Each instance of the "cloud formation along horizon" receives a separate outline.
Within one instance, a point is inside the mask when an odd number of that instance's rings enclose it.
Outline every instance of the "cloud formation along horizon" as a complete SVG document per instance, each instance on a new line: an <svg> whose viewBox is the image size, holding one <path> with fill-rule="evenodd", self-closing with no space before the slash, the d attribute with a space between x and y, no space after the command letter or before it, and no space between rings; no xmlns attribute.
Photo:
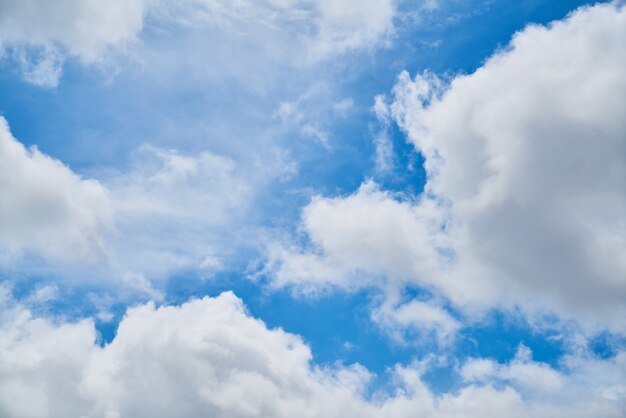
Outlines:
<svg viewBox="0 0 626 418"><path fill-rule="evenodd" d="M560 371L532 360L530 351L522 346L511 363L499 364L490 359L469 359L458 370L465 382L457 390L435 395L421 377L430 365L427 358L408 365L397 365L391 371L395 390L365 396L372 374L358 364L318 366L313 364L311 351L301 338L278 329L268 329L262 321L248 315L242 301L229 291L216 297L191 300L179 306L155 306L152 302L128 310L113 341L103 346L97 344L97 335L91 318L74 323L37 317L26 307L13 299L9 290L3 286L0 300L0 413L11 418L51 418L77 416L96 418L174 416L203 417L209 414L215 417L335 417L353 416L376 417L501 417L622 417L626 400L626 352L621 352L611 359L601 360L582 350L565 357Z"/></svg>

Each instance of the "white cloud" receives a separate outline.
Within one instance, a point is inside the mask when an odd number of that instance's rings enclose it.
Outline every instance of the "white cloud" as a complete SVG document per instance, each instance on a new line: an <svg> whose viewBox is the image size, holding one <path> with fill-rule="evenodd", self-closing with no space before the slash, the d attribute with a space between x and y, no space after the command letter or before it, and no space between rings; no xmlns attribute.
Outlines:
<svg viewBox="0 0 626 418"><path fill-rule="evenodd" d="M402 300L401 289L407 283L415 283L437 294L441 285L437 280L446 267L443 255L447 244L438 233L442 220L435 201L427 199L410 203L397 200L389 193L381 191L373 182L367 182L355 193L347 197L329 198L316 197L304 210L302 216L302 228L307 234L312 244L311 248L277 245L270 247L265 273L271 274L271 287L291 287L298 293L312 296L335 287L351 290L366 286L380 286L385 294L384 301L372 311L372 319L396 340L405 342L405 331L423 336L434 336L440 344L450 344L461 325L435 300Z"/></svg>
<svg viewBox="0 0 626 418"><path fill-rule="evenodd" d="M247 38L252 41L262 43L261 47L274 56L279 48L287 48L289 53L305 54L299 58L314 62L338 54L353 50L366 49L379 45L392 33L395 11L395 0L376 0L365 2L353 0L315 0L281 1L268 0L260 1L241 0L237 2L200 0L180 1L161 10L161 14L187 24L195 26L213 25L228 33Z"/></svg>
<svg viewBox="0 0 626 418"><path fill-rule="evenodd" d="M365 47L370 47L385 39L390 33L395 13L395 5L393 0L376 0L365 2L357 0L320 0L315 3L318 10L317 23L317 34L313 39L313 54L322 56Z"/></svg>
<svg viewBox="0 0 626 418"><path fill-rule="evenodd" d="M332 108L339 116L346 117L348 113L352 110L354 106L354 102L353 99L348 97L341 100L333 104Z"/></svg>
<svg viewBox="0 0 626 418"><path fill-rule="evenodd" d="M508 49L497 53L473 74L455 77L448 87L428 73L413 79L403 72L395 88L391 113L424 157L428 178L425 193L418 202L405 201L367 185L349 197L315 199L303 211L302 229L310 236L313 249L274 249L270 256L274 285L312 288L329 285L342 287L419 285L444 296L466 311L520 305L529 311L559 313L623 330L626 294L626 188L626 123L623 117L626 111L626 46L618 40L626 37L626 12L623 6L604 4L580 9L566 19L546 27L532 26L515 35Z"/></svg>
<svg viewBox="0 0 626 418"><path fill-rule="evenodd" d="M197 222L201 221L217 224L241 203L242 195L246 194L247 188L237 180L235 162L228 158L208 152L201 152L196 155L185 155L173 150L167 150L146 145L135 151L133 166L130 171L110 181L109 184L116 201L117 210L125 216L132 217L134 213L138 213L143 217L153 214L158 217L179 217Z"/></svg>
<svg viewBox="0 0 626 418"><path fill-rule="evenodd" d="M57 45L68 51L71 55L75 55L89 62L97 60L108 46L132 40L141 29L146 8L150 1L142 0L115 0L104 3L94 0L59 0L49 1L29 0L17 1L3 0L0 4L0 41L6 45L14 45L18 44L48 46Z"/></svg>
<svg viewBox="0 0 626 418"><path fill-rule="evenodd" d="M158 299L160 294L150 286L154 279L161 278L178 269L189 268L211 275L223 267L223 257L248 238L243 231L249 226L240 222L254 196L249 171L243 174L233 159L207 152L190 155L148 146L139 147L133 155L131 167L123 171L102 172L100 181L82 178L61 162L42 153L34 147L27 149L12 136L5 120L0 118L0 188L4 197L0 202L0 254L4 267L20 266L25 272L42 271L49 273L63 267L63 276L69 279L80 276L87 280L102 278L116 283L125 289ZM253 185L287 174L293 167L286 164L282 155L277 155L284 168L250 167L260 177ZM35 265L30 265L27 258L31 255L44 257ZM229 230L228 247L222 233ZM88 275L82 267L90 269Z"/></svg>
<svg viewBox="0 0 626 418"><path fill-rule="evenodd" d="M503 365L487 359L471 359L464 364L461 370L461 375L466 382L486 382L499 380L508 382L523 388L527 391L532 391L543 392L547 394L555 393L563 389L564 379L562 375L548 365L532 361L532 353L526 346L520 345L514 359L510 362Z"/></svg>
<svg viewBox="0 0 626 418"><path fill-rule="evenodd" d="M133 41L142 28L144 16L152 0L117 0L102 2L95 0L54 0L50 1L32 0L13 1L9 0L1 0L0 5L0 48L14 48L20 56L26 79L36 84L51 87L57 86L64 56L77 57L87 63L98 62L111 46L119 47Z"/></svg>
<svg viewBox="0 0 626 418"><path fill-rule="evenodd" d="M131 168L111 176L105 182L109 188L115 213L116 233L114 237L115 261L123 269L135 271L131 276L144 275L151 279L181 268L196 268L213 270L221 265L220 257L225 251L218 252L225 240L220 231L230 227L229 243L237 240L234 222L244 214L253 196L248 179L243 177L234 161L226 157L207 152L201 152L195 155L186 155L173 150L166 150L149 146L144 146L135 151Z"/></svg>
<svg viewBox="0 0 626 418"><path fill-rule="evenodd" d="M21 68L22 73L25 80L33 84L43 87L56 87L60 79L62 73L63 57L56 49L49 47L28 50L22 49L17 49L13 54L19 63Z"/></svg>
<svg viewBox="0 0 626 418"><path fill-rule="evenodd" d="M372 319L377 323L397 341L403 344L428 341L427 337L434 336L441 347L453 342L457 332L461 327L461 323L450 315L446 309L438 305L433 301L423 301L414 299L407 302L394 304L387 300L373 311ZM407 330L410 338L406 338ZM415 338L414 332L420 337Z"/></svg>
<svg viewBox="0 0 626 418"><path fill-rule="evenodd" d="M615 308L623 310L626 293L626 193L623 185L626 174L626 124L621 116L626 110L626 76L622 70L626 57L625 45L615 40L626 36L626 10L614 4L580 9L570 17L549 27L530 27L515 36L509 49L494 56L474 74L456 77L440 99L436 94L424 105L430 83L419 76L414 83L404 73L395 89L394 114L418 149L425 155L428 177L427 191L450 204L450 220L447 230L456 254L459 280L473 280L474 276L487 277L506 294L518 287L539 298L539 304L547 299L571 312L589 309L613 316ZM532 303L519 298L514 302Z"/></svg>
<svg viewBox="0 0 626 418"><path fill-rule="evenodd" d="M380 131L376 133L374 140L375 148L375 168L378 173L384 174L392 170L394 166L394 153L393 144L389 134L389 130L391 125L391 116L388 106L384 103L384 96L378 95L375 98L375 103L372 109L376 116L381 126Z"/></svg>
<svg viewBox="0 0 626 418"><path fill-rule="evenodd" d="M151 303L130 309L122 321L115 339L103 347L95 345L96 333L90 320L68 323L34 317L3 288L0 297L0 412L6 418L103 417L163 417L183 415L187 417L323 417L363 416L368 417L487 417L491 416L532 417L566 416L585 417L623 417L626 358L623 353L611 360L596 360L580 356L569 358L567 374L550 370L564 383L559 393L539 387L529 391L516 384L517 378L525 375L511 366L521 361L526 368L536 367L529 359L516 359L509 365L498 366L512 374L501 388L496 389L499 380L483 378L480 383L463 384L458 391L437 395L432 393L422 379L428 361L394 368L397 389L391 394L378 393L369 401L363 396L371 375L359 365L318 368L311 363L311 352L298 336L276 329L268 329L264 323L249 316L240 300L229 292L216 297L190 301L180 306L156 307Z"/></svg>
<svg viewBox="0 0 626 418"><path fill-rule="evenodd" d="M57 87L65 58L74 57L88 64L102 62L113 49L123 50L129 45L136 42L147 21L159 28L167 28L170 23L197 28L207 26L256 44L273 56L281 55L286 59L296 52L300 54L300 63L311 62L348 51L372 47L379 44L391 33L395 9L394 0L378 0L367 2L348 0L333 1L321 0L306 0L287 2L270 0L260 1L241 0L236 2L217 0L182 0L171 2L152 0L117 0L102 2L95 0L25 0L21 1L1 0L0 5L0 50L9 49L15 52L26 80L43 87Z"/></svg>
<svg viewBox="0 0 626 418"><path fill-rule="evenodd" d="M42 153L35 148L27 149L11 135L6 119L0 117L0 188L2 195L0 202L0 248L9 256L18 255L24 251L33 251L56 259L76 261L95 261L106 256L105 236L112 223L112 209L107 190L97 181L82 179L59 161Z"/></svg>
<svg viewBox="0 0 626 418"><path fill-rule="evenodd" d="M117 338L103 349L94 344L96 336L91 321L57 325L42 319L32 318L29 312L9 299L5 291L0 332L0 409L5 417L55 417L70 416L115 417L119 416L154 417L179 415L229 417L280 416L335 416L361 407L357 393L368 378L367 372L358 366L326 370L312 367L310 350L298 337L279 330L268 330L263 323L248 316L240 300L230 293L225 293L216 298L191 301L179 307L156 307L150 304L131 309L120 325Z"/></svg>
<svg viewBox="0 0 626 418"><path fill-rule="evenodd" d="M414 237L432 237L440 222L435 216L439 215L433 206L427 210L428 204L420 205L420 211L415 211L413 205L396 201L387 193L379 190L375 183L369 182L362 185L356 193L348 197L328 198L316 197L302 212L302 226L314 246L313 251L297 248L273 247L270 252L270 269L273 275L272 285L279 287L293 285L306 287L333 286L351 288L377 283L383 276L389 281L401 282L414 276L416 265L421 269L425 281L440 269L436 249L440 243L418 240Z"/></svg>
<svg viewBox="0 0 626 418"><path fill-rule="evenodd" d="M330 140L331 136L327 126L329 121L338 118L345 118L355 105L351 98L344 98L340 100L334 100L332 88L325 82L320 82L311 85L294 100L281 102L273 116L281 121L282 127L289 132L294 131L304 136L313 138L327 149L331 149L333 145Z"/></svg>

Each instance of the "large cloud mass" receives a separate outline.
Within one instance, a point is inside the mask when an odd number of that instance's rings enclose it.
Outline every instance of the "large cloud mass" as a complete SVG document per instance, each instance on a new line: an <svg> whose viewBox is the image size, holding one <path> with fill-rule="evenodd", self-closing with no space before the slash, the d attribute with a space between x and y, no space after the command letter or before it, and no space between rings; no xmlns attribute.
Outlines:
<svg viewBox="0 0 626 418"><path fill-rule="evenodd" d="M390 112L424 157L428 179L423 196L417 202L401 201L369 184L347 198L317 198L305 209L302 223L316 250L289 249L273 250L275 285L359 287L373 283L388 288L390 283L416 284L446 296L458 306L469 308L521 305L528 309L563 312L583 318L589 315L621 328L626 296L626 110L626 43L626 9L614 3L581 9L548 27L532 26L515 35L509 47L493 56L473 74L457 76L448 86L429 73L411 79L407 73L400 74Z"/></svg>
<svg viewBox="0 0 626 418"><path fill-rule="evenodd" d="M100 183L94 180L84 180L60 162L42 153L35 148L27 149L11 135L6 120L0 116L0 188L2 195L0 202L0 252L14 254L24 251L34 251L56 259L79 261L94 261L106 256L105 236L112 223L112 209L108 193Z"/></svg>
<svg viewBox="0 0 626 418"><path fill-rule="evenodd" d="M375 417L546 417L561 416L584 417L624 417L626 358L623 353L610 360L595 360L582 354L566 359L566 374L533 361L528 349L522 346L516 358L507 364L499 364L487 359L471 359L459 371L465 382L458 391L435 396L421 378L428 362L419 362L405 367L397 366L393 372L397 388L393 394L378 393L369 401L364 395L371 374L358 365L320 368L311 364L311 351L300 338L279 329L268 329L264 323L249 316L240 300L231 293L224 293L217 297L190 301L178 307L148 304L131 309L121 323L116 338L103 348L95 343L96 333L90 320L73 323L57 323L34 317L28 309L13 300L5 288L0 295L0 412L6 418L89 417L93 418L134 417L336 417L354 416ZM533 384L539 378L542 385Z"/></svg>
<svg viewBox="0 0 626 418"><path fill-rule="evenodd" d="M472 280L473 276L489 277L495 285L508 281L539 295L551 295L569 309L622 307L626 296L626 121L623 116L626 111L626 45L618 40L626 37L626 9L612 4L578 10L565 21L553 23L549 28L531 26L514 37L508 51L497 54L472 75L456 77L440 99L430 82L419 76L412 82L404 73L395 89L394 114L418 149L425 155L428 175L427 192L450 204L451 219L446 226L462 279Z"/></svg>

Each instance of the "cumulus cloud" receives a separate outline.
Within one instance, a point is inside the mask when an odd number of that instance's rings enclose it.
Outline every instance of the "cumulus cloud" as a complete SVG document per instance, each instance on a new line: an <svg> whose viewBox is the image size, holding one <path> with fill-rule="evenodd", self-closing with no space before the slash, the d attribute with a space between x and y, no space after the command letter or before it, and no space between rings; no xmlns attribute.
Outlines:
<svg viewBox="0 0 626 418"><path fill-rule="evenodd" d="M88 64L100 60L107 49L113 46L121 46L134 40L142 28L144 17L151 0L118 0L103 2L95 0L58 0L50 1L28 0L22 1L2 0L0 4L0 48L14 48L21 57L22 65L27 80L42 86L53 87L57 85L61 74L61 65L65 56L77 57Z"/></svg>
<svg viewBox="0 0 626 418"><path fill-rule="evenodd" d="M187 417L294 417L341 417L345 416L386 417L484 417L495 416L530 417L568 416L581 417L622 417L625 403L624 379L626 372L626 358L623 353L610 360L600 360L579 356L570 358L568 373L562 373L533 362L522 354L509 364L492 366L508 379L503 386L483 372L479 379L467 370L476 368L474 359L463 367L462 376L473 383L463 383L458 391L436 395L428 387L422 378L427 362L419 362L405 366L396 366L392 373L397 386L392 393L377 393L369 400L364 394L372 374L359 365L319 367L313 364L311 351L298 336L276 329L268 329L264 323L249 316L240 300L228 291L217 297L189 301L179 306L156 306L151 303L130 309L120 324L117 335L111 343L101 346L95 343L97 336L91 319L70 323L38 318L13 299L4 287L0 299L0 412L7 418L30 417L47 418L72 416L99 417L158 417L183 415ZM529 391L516 383L535 373L537 368L554 375L564 389L555 394L553 388L536 387Z"/></svg>
<svg viewBox="0 0 626 418"><path fill-rule="evenodd" d="M443 307L438 305L436 301L424 301L415 299L402 303L393 303L389 297L383 304L372 312L372 319L396 341L402 344L429 341L429 337L434 336L441 347L453 343L457 332L461 327L461 323L456 319Z"/></svg>
<svg viewBox="0 0 626 418"><path fill-rule="evenodd" d="M369 183L348 197L314 199L303 211L302 228L311 240L311 248L280 246L269 253L273 285L317 288L330 285L343 287L419 285L467 310L520 305L530 311L549 311L601 321L602 325L622 329L626 296L626 123L623 116L626 111L626 47L619 40L626 36L626 10L622 5L606 4L579 9L567 18L545 26L530 26L514 36L508 48L495 54L473 74L456 76L448 85L429 72L411 79L405 71L398 78L390 113L424 157L428 179L424 194L416 201L379 191Z"/></svg>
<svg viewBox="0 0 626 418"><path fill-rule="evenodd" d="M457 258L459 280L472 280L474 276L489 277L496 286L509 282L536 295L548 295L567 310L621 308L626 294L626 218L626 140L626 123L621 116L626 110L626 77L621 69L626 61L626 47L616 40L626 35L626 9L616 5L601 5L579 10L565 20L546 27L531 26L514 37L507 51L497 54L472 75L456 77L440 98L436 86L419 75L414 81L402 74L395 89L395 101L392 108L398 122L425 157L428 176L427 192L450 204L447 231Z"/></svg>
<svg viewBox="0 0 626 418"><path fill-rule="evenodd" d="M347 197L330 198L316 197L302 212L302 228L308 235L313 245L312 251L306 248L277 246L271 248L269 269L273 277L272 285L278 287L293 285L301 286L301 290L315 291L318 287L336 286L350 288L376 283L382 279L402 283L404 279L414 276L416 265L421 269L426 281L439 267L436 248L441 244L414 239L417 237L435 237L435 231L440 223L436 209L426 203L416 212L411 204L396 201L389 193L380 190L372 181L362 185L356 193Z"/></svg>
<svg viewBox="0 0 626 418"><path fill-rule="evenodd" d="M506 364L498 364L494 360L486 359L470 359L463 366L460 374L465 381L472 382L485 382L497 380L511 382L528 390L542 391L548 394L560 391L563 387L563 376L548 365L532 361L532 353L526 346L520 345L514 359L510 362Z"/></svg>
<svg viewBox="0 0 626 418"><path fill-rule="evenodd" d="M4 44L20 44L49 46L57 44L65 49L70 53L88 61L96 60L107 46L132 39L140 30L146 7L150 2L146 0L134 0L128 1L116 0L107 2L70 0L41 1L35 0L17 1L3 0L0 4L0 41Z"/></svg>
<svg viewBox="0 0 626 418"><path fill-rule="evenodd" d="M56 259L76 261L95 261L106 256L107 252L105 237L112 224L112 209L109 195L104 187L97 181L83 179L59 161L42 153L34 147L27 149L11 135L6 119L0 117L0 188L2 195L0 202L0 250L8 256L17 255L26 251L32 251Z"/></svg>
<svg viewBox="0 0 626 418"><path fill-rule="evenodd" d="M451 342L460 325L441 305L439 298L442 293L441 271L447 271L449 244L445 236L439 233L445 219L437 201L426 197L413 201L407 201L382 190L371 181L362 185L357 192L349 196L333 198L316 197L303 211L301 225L311 243L309 247L278 245L270 246L264 273L271 277L270 286L277 288L289 287L299 294L314 296L334 288L353 290L363 287L380 287L384 293L384 301L372 313L372 319L399 341L405 341L404 332L411 329L424 336L432 334L442 343ZM402 299L402 288L408 284L418 285L432 294L427 299L407 301ZM474 292L475 283L461 286L451 282L449 288L459 292Z"/></svg>

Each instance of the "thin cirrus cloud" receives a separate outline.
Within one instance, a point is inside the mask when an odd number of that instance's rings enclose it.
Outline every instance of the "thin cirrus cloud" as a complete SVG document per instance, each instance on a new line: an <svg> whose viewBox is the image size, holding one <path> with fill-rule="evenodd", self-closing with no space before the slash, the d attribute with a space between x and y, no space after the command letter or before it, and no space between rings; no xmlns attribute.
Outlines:
<svg viewBox="0 0 626 418"><path fill-rule="evenodd" d="M207 274L222 267L217 248L217 232L230 227L230 233L235 235L234 222L242 218L254 196L251 190L253 184L238 174L235 162L226 157L207 152L193 156L145 145L136 149L132 165L123 172L113 171L103 174L100 180L84 178L58 160L41 152L35 147L28 149L12 136L7 122L3 117L0 121L0 184L4 197L0 205L0 252L5 267L23 268L27 271L60 263L60 268L74 265L85 280L102 275L111 283L123 282L132 287L132 277L140 278L143 287L150 285L143 277L160 278L177 269L190 268L204 270ZM283 175L291 166L277 164L278 172L261 171L264 179ZM32 267L28 261L31 255L38 261ZM82 268L92 271L87 275Z"/></svg>
<svg viewBox="0 0 626 418"><path fill-rule="evenodd" d="M221 0L216 1L200 0L183 0L167 5L160 5L161 9L157 8L157 15L191 26L215 26L226 32L250 38L252 42L262 43L266 40L271 39L276 42L260 46L271 54L278 48L291 44L290 52L294 53L304 52L304 58L313 62L322 58L349 51L376 46L392 34L397 1L391 0L376 0L365 3L353 0L306 0L294 1L270 0L256 1L244 0L235 3Z"/></svg>
<svg viewBox="0 0 626 418"><path fill-rule="evenodd" d="M312 249L280 245L270 248L268 268L273 286L309 291L336 286L350 289L375 286L386 290L416 285L449 300L467 313L490 308L520 306L530 312L555 312L616 329L624 329L623 316L626 291L626 244L624 186L626 160L625 145L626 78L623 68L626 58L624 43L626 12L623 6L610 4L584 8L547 27L531 26L516 34L508 47L494 55L473 74L456 76L447 85L429 72L411 79L406 72L400 73L388 111L423 156L428 178L424 194L414 201L398 199L369 182L348 197L317 197L303 210L302 227L309 237Z"/></svg>
<svg viewBox="0 0 626 418"><path fill-rule="evenodd" d="M278 46L279 61L290 62L294 52L298 50L298 65L314 64L332 55L375 46L392 32L395 2L383 0L365 4L348 0L340 2L212 2L205 1L108 3L102 10L91 2L48 2L45 7L29 2L0 4L6 24L1 25L0 45L10 52L6 57L16 58L26 80L50 87L58 85L64 59L75 58L86 64L98 64L114 58L116 51L128 51L166 73L169 64L161 66L160 57L154 62L138 42L147 26L155 30L209 33L217 32L231 49L250 43L257 45L254 49ZM285 151L263 143L263 151L249 153L264 155L241 161L210 151L186 155L158 147L138 146L130 168L101 167L104 173L98 181L86 181L101 186L103 193L102 201L89 203L103 211L110 210L108 225L95 224L89 232L78 223L76 234L91 235L91 240L98 243L102 257L122 276L126 274L163 277L173 270L201 266L219 267L221 263L216 252L220 242L216 231L233 225L234 214L241 216L263 184L290 176L297 168ZM30 242L15 240L13 247L35 252L54 259L79 258L83 252L92 252L91 244L83 243L80 251L69 251L63 245L65 236L61 234L58 251ZM216 77L221 80L235 67L246 68L251 64L242 65L229 53L224 72ZM8 213L2 223L20 225L25 221L13 222ZM78 197L73 204L79 210L86 210ZM217 47L210 47L199 55L212 55ZM213 76L190 74L190 78L196 80ZM189 128L196 136L199 129L197 124ZM207 68L205 60L200 56L200 67ZM307 122L312 133L320 130ZM344 112L350 102L345 102L339 112ZM341 22L350 21L349 32ZM37 27L37 31L24 31L29 26ZM230 230L228 236L237 236L239 232ZM262 57L265 64L274 58ZM168 57L170 64L179 60ZM241 164L251 167L247 172Z"/></svg>
<svg viewBox="0 0 626 418"><path fill-rule="evenodd" d="M225 241L222 234L228 229L231 238L229 242L235 241L236 226L245 216L255 196L253 190L255 184L241 174L241 170L234 161L224 156L204 151L194 155L187 155L173 150L144 145L134 151L131 165L128 169L109 175L105 183L109 187L116 225L110 244L113 248L117 268L133 271L151 278L164 278L173 271L187 268L204 270L209 273L221 267L219 249Z"/></svg>
<svg viewBox="0 0 626 418"><path fill-rule="evenodd" d="M395 12L395 2L391 0L380 0L364 3L352 0L330 1L241 1L237 2L196 0L182 0L171 2L152 0L110 1L103 5L96 1L58 0L46 2L28 1L0 1L0 52L5 52L18 63L25 80L41 87L55 88L61 78L64 61L69 58L77 59L85 64L105 64L116 66L116 54L128 52L141 42L142 31L148 26L156 31L186 28L206 28L237 37L256 44L270 55L287 61L296 53L302 55L299 63L306 65L336 54L375 46L391 34Z"/></svg>
<svg viewBox="0 0 626 418"><path fill-rule="evenodd" d="M97 337L91 319L73 323L52 321L34 316L28 308L15 301L7 289L2 287L0 301L0 412L9 417L56 417L79 416L102 417L145 417L183 415L187 417L263 417L341 417L345 416L388 417L495 417L502 416L535 418L557 416L592 417L622 417L626 358L623 352L609 360L597 360L582 352L566 359L568 372L560 372L545 364L533 361L529 350L521 345L516 357L508 363L500 364L484 359L470 359L458 370L465 382L454 393L434 394L424 382L422 376L429 368L429 358L391 369L396 388L391 394L381 392L369 397L365 393L373 375L358 364L320 367L312 365L310 348L298 336L274 329L247 314L243 302L229 292L210 298L189 301L179 306L155 306L151 303L130 309L120 324L117 335L111 343L101 346L95 343ZM542 380L540 385L532 384L536 378Z"/></svg>

